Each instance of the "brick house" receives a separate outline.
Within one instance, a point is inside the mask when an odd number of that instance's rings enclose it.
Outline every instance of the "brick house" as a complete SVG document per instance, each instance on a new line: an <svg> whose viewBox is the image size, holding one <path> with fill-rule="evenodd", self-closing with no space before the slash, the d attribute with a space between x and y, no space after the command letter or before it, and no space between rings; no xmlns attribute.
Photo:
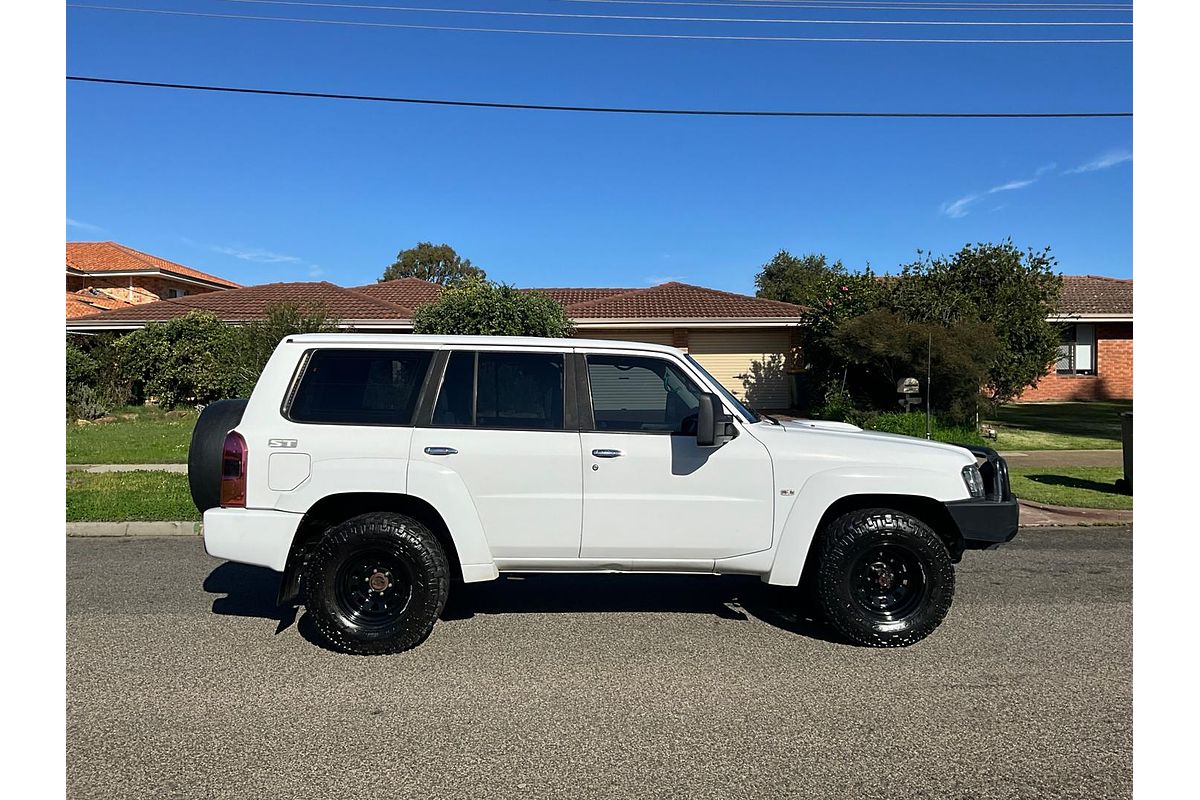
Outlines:
<svg viewBox="0 0 1200 800"><path fill-rule="evenodd" d="M1019 402L1105 400L1131 400L1133 396L1133 281L1095 276L1063 276L1063 289L1059 305L1051 320L1064 326L1059 358L1051 372L1019 398Z"/></svg>
<svg viewBox="0 0 1200 800"><path fill-rule="evenodd" d="M575 325L578 337L601 339L625 339L673 345L688 351L729 390L763 409L784 409L792 405L790 378L802 309L795 305L673 282L647 288L555 288L539 289L561 304ZM123 307L67 321L68 331L134 330L149 322L173 319L194 309L208 311L233 325L261 318L274 302L323 308L350 330L411 332L413 310L435 299L443 288L418 279L409 278L352 288L339 287L329 283L281 283L239 288Z"/></svg>
<svg viewBox="0 0 1200 800"><path fill-rule="evenodd" d="M67 242L66 247L66 318L71 319L129 306L236 288L238 284L114 242Z"/></svg>

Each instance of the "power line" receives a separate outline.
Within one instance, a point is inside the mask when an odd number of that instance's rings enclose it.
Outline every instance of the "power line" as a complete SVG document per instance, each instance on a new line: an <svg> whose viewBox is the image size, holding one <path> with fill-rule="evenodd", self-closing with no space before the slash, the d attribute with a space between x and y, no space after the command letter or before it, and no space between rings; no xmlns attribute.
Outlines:
<svg viewBox="0 0 1200 800"><path fill-rule="evenodd" d="M868 5L884 5L903 8L938 7L1002 8L1007 7L1037 10L1035 9L1069 10L1089 8L1100 8L1106 10L1132 9L1132 3L1112 3L1092 2L1072 3L1064 2L1042 3L985 2L977 3L960 0L913 0L909 2L905 0L752 0L756 2L784 5L809 6L820 3L845 7L854 7ZM748 0L724 0L731 4L741 4ZM608 0L614 2L618 0Z"/></svg>
<svg viewBox="0 0 1200 800"><path fill-rule="evenodd" d="M968 119L1052 119L1131 118L1133 112L880 112L858 111L802 111L675 109L583 106L452 100L238 87L128 80L87 76L67 75L67 81L126 86L241 94L379 102L405 104L501 109L652 115L735 117L865 118Z"/></svg>
<svg viewBox="0 0 1200 800"><path fill-rule="evenodd" d="M221 0L230 3L261 5L388 11L398 12L553 18L682 22L705 22L773 24L919 26L974 26L1083 27L1092 26L1131 27L1132 22L1100 21L1071 22L1067 21L1023 21L871 20L829 19L694 17L651 15L620 15L447 8L400 6L353 3L311 2L304 0Z"/></svg>
<svg viewBox="0 0 1200 800"><path fill-rule="evenodd" d="M644 39L730 41L799 42L945 44L1129 44L1133 39L1110 39L1094 38L1072 39L995 39L860 37L812 37L639 33L551 30L428 25L416 24L229 14L144 8L138 8L77 4L66 4L71 8L131 13L158 14L184 17L295 23L357 27L553 36Z"/></svg>
<svg viewBox="0 0 1200 800"><path fill-rule="evenodd" d="M908 12L965 12L988 11L1032 14L1037 13L1097 12L1118 14L1132 12L1132 5L1108 7L1088 5L1075 5L1051 6L1037 4L1031 7L1018 7L977 4L959 4L940 6L901 4L896 3L880 5L881 0L869 0L870 5L855 5L837 4L839 0L818 0L810 3L803 0L754 0L747 2L736 0L557 0L562 2L587 3L605 5L696 6L736 8L765 8L850 10L857 11L874 10Z"/></svg>

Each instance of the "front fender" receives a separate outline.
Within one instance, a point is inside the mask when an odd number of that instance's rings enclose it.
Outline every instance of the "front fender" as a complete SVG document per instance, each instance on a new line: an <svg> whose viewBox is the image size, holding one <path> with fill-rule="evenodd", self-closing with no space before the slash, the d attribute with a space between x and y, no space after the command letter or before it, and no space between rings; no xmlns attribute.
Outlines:
<svg viewBox="0 0 1200 800"><path fill-rule="evenodd" d="M408 467L407 494L430 504L442 517L454 542L462 567L464 583L496 579L499 574L471 494L457 472L443 465L424 461L411 461Z"/></svg>
<svg viewBox="0 0 1200 800"><path fill-rule="evenodd" d="M941 502L965 499L968 495L960 475L952 471L925 469L906 466L868 465L841 467L813 474L802 486L785 522L767 581L773 585L798 585L810 549L818 531L818 526L826 512L834 503L846 497L858 495L898 495L935 500Z"/></svg>

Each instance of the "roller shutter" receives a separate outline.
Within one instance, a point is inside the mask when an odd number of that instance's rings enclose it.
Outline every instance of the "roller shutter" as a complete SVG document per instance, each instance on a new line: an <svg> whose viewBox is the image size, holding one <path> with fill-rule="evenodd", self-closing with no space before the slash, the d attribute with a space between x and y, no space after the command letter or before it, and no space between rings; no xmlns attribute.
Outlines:
<svg viewBox="0 0 1200 800"><path fill-rule="evenodd" d="M788 329L698 331L693 329L689 336L689 351L717 380L738 397L761 409L786 409L791 405L787 369L787 357L790 339Z"/></svg>

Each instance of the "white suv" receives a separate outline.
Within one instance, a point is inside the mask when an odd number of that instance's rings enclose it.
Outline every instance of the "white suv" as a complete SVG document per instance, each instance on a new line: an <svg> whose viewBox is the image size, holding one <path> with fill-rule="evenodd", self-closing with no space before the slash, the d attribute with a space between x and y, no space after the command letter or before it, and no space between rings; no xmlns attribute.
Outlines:
<svg viewBox="0 0 1200 800"><path fill-rule="evenodd" d="M338 649L363 654L398 652L427 638L454 582L492 581L502 572L664 572L757 575L771 584L794 586L809 580L830 623L850 641L875 646L907 646L934 631L949 609L954 591L953 565L966 549L990 547L1014 538L1019 520L1004 461L993 452L862 430L851 425L816 421L778 422L744 405L682 350L645 343L567 339L309 333L287 337L273 354L249 400L221 401L208 407L198 422L189 457L190 479L209 555L282 571L280 603L305 603L321 634Z"/></svg>

